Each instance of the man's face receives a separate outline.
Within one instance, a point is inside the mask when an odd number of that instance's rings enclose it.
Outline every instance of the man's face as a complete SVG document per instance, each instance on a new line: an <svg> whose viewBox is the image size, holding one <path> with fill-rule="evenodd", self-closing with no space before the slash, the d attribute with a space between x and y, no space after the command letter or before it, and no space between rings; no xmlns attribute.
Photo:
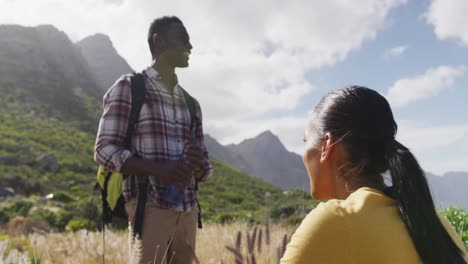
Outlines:
<svg viewBox="0 0 468 264"><path fill-rule="evenodd" d="M160 56L165 58L163 59L173 67L188 67L189 63L188 62L192 47L189 36L183 24L179 23L172 23L169 27L166 35L162 36L166 44L166 48L162 51Z"/></svg>

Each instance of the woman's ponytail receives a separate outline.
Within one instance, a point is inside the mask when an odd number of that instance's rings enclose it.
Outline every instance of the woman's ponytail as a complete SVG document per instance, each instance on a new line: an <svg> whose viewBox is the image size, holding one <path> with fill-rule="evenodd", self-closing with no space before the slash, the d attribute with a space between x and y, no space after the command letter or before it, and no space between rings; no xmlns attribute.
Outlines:
<svg viewBox="0 0 468 264"><path fill-rule="evenodd" d="M388 148L386 157L393 184L392 193L397 202L401 216L404 221L417 251L424 264L435 263L466 263L463 258L461 251L450 236L438 217L424 172L417 161L408 148L407 148L394 139Z"/></svg>

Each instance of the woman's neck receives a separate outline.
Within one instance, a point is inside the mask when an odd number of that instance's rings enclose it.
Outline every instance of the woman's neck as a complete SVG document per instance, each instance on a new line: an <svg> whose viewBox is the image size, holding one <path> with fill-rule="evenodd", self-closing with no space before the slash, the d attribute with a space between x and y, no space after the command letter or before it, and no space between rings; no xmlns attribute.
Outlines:
<svg viewBox="0 0 468 264"><path fill-rule="evenodd" d="M383 178L381 175L374 175L370 176L357 176L353 177L346 182L345 184L345 188L348 196L352 193L361 188L366 187L374 189L379 191L384 192L386 188Z"/></svg>

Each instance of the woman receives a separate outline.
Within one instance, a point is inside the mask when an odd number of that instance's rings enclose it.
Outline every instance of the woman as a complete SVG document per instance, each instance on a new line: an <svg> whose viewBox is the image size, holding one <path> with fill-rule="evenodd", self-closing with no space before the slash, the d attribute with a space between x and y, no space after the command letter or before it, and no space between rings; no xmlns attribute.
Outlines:
<svg viewBox="0 0 468 264"><path fill-rule="evenodd" d="M463 244L454 230L446 220L437 214L424 174L417 161L407 148L395 140L397 129L390 106L384 97L375 91L364 87L353 86L329 94L324 97L311 115L305 134L306 148L303 159L310 178L311 195L316 199L329 201L322 203L306 217L291 239L281 263L285 264L296 263L398 263L465 263L468 259ZM388 170L391 176L392 187L386 187L382 174Z"/></svg>

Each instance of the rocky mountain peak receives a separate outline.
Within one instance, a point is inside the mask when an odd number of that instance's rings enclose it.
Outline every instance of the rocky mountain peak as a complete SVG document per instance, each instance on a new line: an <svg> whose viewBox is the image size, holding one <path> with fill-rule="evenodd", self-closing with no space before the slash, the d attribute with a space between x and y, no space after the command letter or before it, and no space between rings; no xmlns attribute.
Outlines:
<svg viewBox="0 0 468 264"><path fill-rule="evenodd" d="M276 156L277 154L284 153L288 152L278 137L269 130L263 132L254 138L249 139L245 140L238 145L237 148L241 149L248 152L255 152L260 153L262 152L266 154Z"/></svg>
<svg viewBox="0 0 468 264"><path fill-rule="evenodd" d="M89 65L92 72L102 91L106 91L122 74L133 72L132 68L129 65L119 54L116 49L115 49L111 40L107 35L99 33L85 38L82 40L76 43L76 45L80 50Z"/></svg>
<svg viewBox="0 0 468 264"><path fill-rule="evenodd" d="M114 48L111 39L106 35L101 33L97 33L97 34L92 35L85 38L77 42L76 45L83 47L85 46L90 47L95 46L93 47L97 49L108 48Z"/></svg>

